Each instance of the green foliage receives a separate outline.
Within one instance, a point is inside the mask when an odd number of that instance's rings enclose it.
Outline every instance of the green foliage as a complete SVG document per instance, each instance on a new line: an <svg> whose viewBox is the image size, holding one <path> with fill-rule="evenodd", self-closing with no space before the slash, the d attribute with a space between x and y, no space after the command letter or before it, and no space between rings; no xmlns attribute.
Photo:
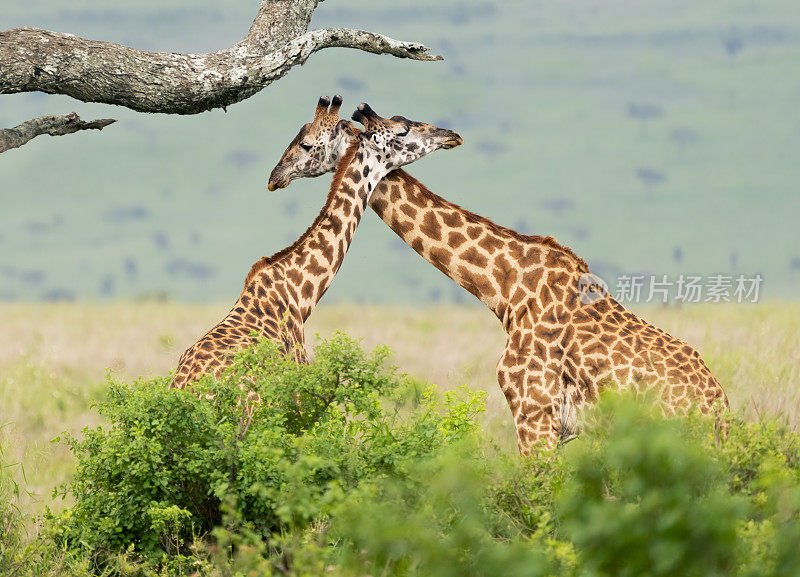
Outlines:
<svg viewBox="0 0 800 577"><path fill-rule="evenodd" d="M366 355L349 337L338 335L316 346L316 359L306 367L285 359L269 341L237 354L233 367L218 381L207 376L191 390L169 390L166 378L126 385L111 381L107 400L97 407L111 427L83 430L83 438L64 435L77 460L76 478L61 490L74 496L76 505L51 518L54 537L70 549L84 549L101 558L130 549L150 562L186 550L194 535L206 535L223 522L223 502L233 503L242 525L266 540L276 533L305 530L313 520L323 518L365 480L386 476L404 479L414 460L432 453L439 447L470 435L477 427L475 419L483 406L477 394L467 394L463 399L449 393L440 404L431 388L422 394L417 409L404 415L401 391L408 387L385 363L389 352L381 347Z"/></svg>
<svg viewBox="0 0 800 577"><path fill-rule="evenodd" d="M800 523L800 469L796 460L797 435L773 422L749 423L733 417L728 441L715 440L713 423L699 415L665 419L657 406L617 393L602 397L600 405L588 413L582 436L558 453L541 452L523 461L468 442L447 448L422 464L402 482L388 479L375 486L363 485L330 523L340 549L337 564L348 575L379 574L404 576L427 575L578 575L590 577L656 575L797 575L800 567L796 544ZM741 484L745 463L749 463L747 492Z"/></svg>
<svg viewBox="0 0 800 577"><path fill-rule="evenodd" d="M532 576L549 574L550 563L543 550L533 547L519 521L508 523L506 517L525 516L525 512L498 508L493 494L496 490L492 467L498 460L489 457L473 442L468 441L444 451L434 459L418 462L406 480L388 479L360 487L337 513L330 532L341 540L342 567L356 575L383 573L389 575L433 575L443 577L482 576ZM531 472L527 467L517 466L517 470ZM493 534L500 526L502 535Z"/></svg>
<svg viewBox="0 0 800 577"><path fill-rule="evenodd" d="M728 472L728 484L731 491L747 496L750 506L750 516L740 529L742 550L741 559L741 574L749 576L784 576L797 575L800 570L800 551L797 546L800 539L800 438L780 421L763 421L757 422L739 422L732 428L730 437L716 455Z"/></svg>
<svg viewBox="0 0 800 577"><path fill-rule="evenodd" d="M582 552L583 565L593 574L604 576L730 575L736 561L737 527L746 508L743 500L728 493L723 471L710 452L691 437L683 419L663 419L655 406L642 406L627 398L614 395L603 403L591 422L587 441L579 444L570 456L574 467L573 478L560 500L565 532Z"/></svg>
<svg viewBox="0 0 800 577"><path fill-rule="evenodd" d="M570 464L571 473L559 500L559 512L563 536L572 542L580 553L580 564L588 575L606 576L645 575L797 575L800 567L796 546L800 522L800 465L797 435L775 421L748 422L732 416L728 440L717 439L708 420L696 414L680 418L664 419L654 406L641 404L626 396L608 395L591 414L583 440L567 448L564 457Z"/></svg>
<svg viewBox="0 0 800 577"><path fill-rule="evenodd" d="M729 437L716 454L729 472L730 490L752 496L763 492L764 486L759 481L764 472L775 469L793 471L800 475L800 437L778 420L762 420L754 422L740 421L731 429Z"/></svg>
<svg viewBox="0 0 800 577"><path fill-rule="evenodd" d="M60 491L74 498L74 506L48 517L44 536L17 545L16 564L22 574L201 575L225 577L243 575L437 577L509 575L575 577L659 575L791 576L800 573L800 451L797 434L773 421L748 422L732 416L727 440L715 439L713 423L698 414L665 419L658 408L624 394L603 395L598 406L585 414L583 434L560 450L538 452L525 459L499 449L476 424L483 407L481 396L463 392L442 395L388 368L385 347L366 354L349 338L340 334L317 345L313 363L303 367L283 358L274 345L265 342L237 355L232 369L219 380L205 378L191 391L169 390L167 378L126 385L110 382L107 400L97 406L110 426L84 430L82 438L64 437L78 461L74 480Z"/></svg>

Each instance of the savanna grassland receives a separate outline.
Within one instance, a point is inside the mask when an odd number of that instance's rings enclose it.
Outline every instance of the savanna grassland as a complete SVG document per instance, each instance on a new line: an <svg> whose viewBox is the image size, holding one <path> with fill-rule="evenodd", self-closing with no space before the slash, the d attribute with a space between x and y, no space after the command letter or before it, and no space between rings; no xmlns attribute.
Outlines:
<svg viewBox="0 0 800 577"><path fill-rule="evenodd" d="M126 381L166 374L176 366L179 354L228 311L224 305L191 305L143 302L110 304L3 305L0 309L0 422L5 445L13 461L22 462L26 468L28 489L37 496L29 503L34 510L50 504L49 492L70 475L74 462L65 448L49 442L66 428L76 432L101 420L90 407L93 400L105 397L105 372ZM496 384L494 369L504 343L502 329L492 315L479 308L439 307L415 309L400 307L359 307L353 305L321 307L314 313L306 332L312 344L316 333L325 338L340 329L361 340L365 350L384 343L395 353L390 362L404 372L436 384L443 391L465 386L488 393L485 426L503 445L513 451L515 441L505 402ZM640 312L646 319L697 347L728 393L733 409L752 419L761 414L778 415L796 429L800 424L800 302L774 302L756 305L711 305L680 308L647 308Z"/></svg>

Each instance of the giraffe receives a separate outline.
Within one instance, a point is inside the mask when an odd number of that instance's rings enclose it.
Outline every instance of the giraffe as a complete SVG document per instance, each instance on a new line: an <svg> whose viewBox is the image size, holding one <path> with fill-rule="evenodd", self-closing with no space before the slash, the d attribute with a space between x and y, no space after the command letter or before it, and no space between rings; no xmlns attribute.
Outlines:
<svg viewBox="0 0 800 577"><path fill-rule="evenodd" d="M506 345L497 364L497 378L513 416L520 453L527 454L536 443L551 447L576 435L578 411L596 400L601 389L612 387L630 387L637 390L657 388L666 413L685 412L694 404L706 415L729 405L724 391L696 351L687 344L642 320L613 298L580 257L550 236L522 235L464 209L435 194L403 170L394 170L384 177L368 203L387 225L421 256L487 306L501 322L506 334ZM331 170L331 160L313 148L299 153L290 146L270 177L270 186L286 187L292 179ZM342 149L358 130L340 122L323 131L329 143ZM367 131L388 130L403 118L381 119L369 109L362 109ZM312 170L297 168L295 163L304 156L315 156Z"/></svg>
<svg viewBox="0 0 800 577"><path fill-rule="evenodd" d="M420 122L407 121L393 124L391 130L358 132L339 156L338 165L324 206L312 225L291 245L255 263L246 277L243 290L229 314L185 352L180 359L171 388L184 388L203 374L212 373L218 376L232 361L232 351L253 345L258 338L266 338L279 343L285 354L293 354L297 363L307 362L304 346L304 324L316 304L326 291L343 261L370 196L384 175L393 169L414 161L440 148L449 149L461 144L461 138L456 133ZM338 96L331 100L321 96L316 109L313 126L307 125L289 147L302 146L313 137L315 129L338 120L338 111L342 101ZM361 119L360 113L355 113L354 120Z"/></svg>

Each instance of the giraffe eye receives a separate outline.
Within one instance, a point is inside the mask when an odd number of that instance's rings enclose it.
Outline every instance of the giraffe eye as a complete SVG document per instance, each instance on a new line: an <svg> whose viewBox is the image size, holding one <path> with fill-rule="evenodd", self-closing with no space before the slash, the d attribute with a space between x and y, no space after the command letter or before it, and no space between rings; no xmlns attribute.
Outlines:
<svg viewBox="0 0 800 577"><path fill-rule="evenodd" d="M301 143L300 146L302 149L308 152L309 151L312 149L312 145Z"/></svg>

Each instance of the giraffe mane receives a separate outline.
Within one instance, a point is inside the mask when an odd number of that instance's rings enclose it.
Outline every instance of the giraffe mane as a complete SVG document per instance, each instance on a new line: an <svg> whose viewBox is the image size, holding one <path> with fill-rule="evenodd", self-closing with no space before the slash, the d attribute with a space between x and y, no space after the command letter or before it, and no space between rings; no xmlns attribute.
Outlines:
<svg viewBox="0 0 800 577"><path fill-rule="evenodd" d="M332 204L336 193L343 179L347 169L357 152L360 142L357 138L349 146L339 162L335 173L324 205L313 222L303 234L292 244L280 250L268 257L263 257L253 265L245 280L245 288L261 270L277 262L292 252L302 244L325 216L328 210Z"/></svg>
<svg viewBox="0 0 800 577"><path fill-rule="evenodd" d="M483 226L498 234L511 237L523 242L539 244L562 252L575 262L580 272L589 272L589 268L585 261L570 248L559 243L552 236L524 235L495 223L489 219L474 213L433 193L419 181L404 170L399 169L394 172L405 181L418 187L434 201L444 207L457 210L469 222Z"/></svg>

